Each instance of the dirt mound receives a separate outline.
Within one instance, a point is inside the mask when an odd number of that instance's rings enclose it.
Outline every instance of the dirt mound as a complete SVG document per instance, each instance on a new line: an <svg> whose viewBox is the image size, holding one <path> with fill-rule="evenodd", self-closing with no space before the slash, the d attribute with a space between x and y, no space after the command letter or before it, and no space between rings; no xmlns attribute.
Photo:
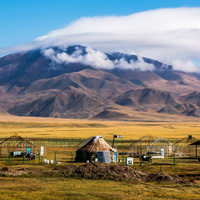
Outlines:
<svg viewBox="0 0 200 200"><path fill-rule="evenodd" d="M128 166L122 165L113 165L102 163L97 162L93 162L78 167L74 166L70 166L55 168L54 171L55 174L63 175L67 177L70 176L77 176L82 177L88 179L96 179L115 180L119 181L128 180L132 180L152 182L162 182L181 183L185 183L185 184L189 183L189 182L177 176L171 176L164 173L159 173L149 174L145 172L138 170Z"/></svg>
<svg viewBox="0 0 200 200"><path fill-rule="evenodd" d="M73 176L75 173L76 168L77 170L77 166L73 165L69 166L66 166L62 167L64 166L54 168L53 170L53 174L51 175L56 175L67 176L65 177L69 176Z"/></svg>
<svg viewBox="0 0 200 200"><path fill-rule="evenodd" d="M147 181L154 182L166 182L177 183L181 183L185 184L189 183L189 182L180 177L175 175L173 176L171 176L162 172L158 173L149 174L147 178Z"/></svg>
<svg viewBox="0 0 200 200"><path fill-rule="evenodd" d="M135 180L144 181L148 178L148 174L139 170L137 170L131 167L123 165L112 165L104 163L94 162L90 163L88 163L84 165L78 167L74 166L58 167L54 169L54 173L66 176L79 176L88 179L97 179L116 180L120 180L118 181L127 180Z"/></svg>
<svg viewBox="0 0 200 200"><path fill-rule="evenodd" d="M27 172L24 168L13 170L15 169L9 169L8 167L4 167L0 169L0 176L20 176L26 174L27 174Z"/></svg>
<svg viewBox="0 0 200 200"><path fill-rule="evenodd" d="M111 165L103 163L90 163L88 164L87 164L77 168L75 171L75 173L80 175L85 178L95 179L99 179L118 180L139 180L143 181L145 180L147 175L146 173L132 168L124 165Z"/></svg>

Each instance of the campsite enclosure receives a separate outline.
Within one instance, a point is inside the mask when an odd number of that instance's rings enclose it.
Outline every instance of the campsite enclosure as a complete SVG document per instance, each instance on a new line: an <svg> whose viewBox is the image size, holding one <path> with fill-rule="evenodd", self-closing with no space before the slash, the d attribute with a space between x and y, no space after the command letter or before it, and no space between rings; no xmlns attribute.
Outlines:
<svg viewBox="0 0 200 200"><path fill-rule="evenodd" d="M134 156L139 156L143 154L149 154L147 153L154 154L160 154L162 148L163 149L164 149L165 154L167 154L168 155L173 153L173 144L166 139L164 138L155 138L150 135L146 135L148 136L145 136L136 141L133 142L129 147L129 153Z"/></svg>
<svg viewBox="0 0 200 200"><path fill-rule="evenodd" d="M188 135L188 137L186 137L176 142L174 145L175 152L177 156L198 156L197 146L196 148L194 145L190 145L198 141L199 140L194 137L191 136L193 135Z"/></svg>
<svg viewBox="0 0 200 200"><path fill-rule="evenodd" d="M0 157L9 157L9 154L12 152L22 152L26 154L31 152L35 153L35 145L27 140L29 138L25 139L17 135L14 135L6 139L0 143Z"/></svg>
<svg viewBox="0 0 200 200"><path fill-rule="evenodd" d="M58 163L59 161L63 164L70 164L74 163L77 149L81 148L79 147L87 140L84 138L53 138L38 137L34 138L24 138L24 140L29 142L34 145L33 149L35 149L36 156L36 160L35 161L31 161L25 160L25 163L34 164L43 164L43 160L46 159L50 161L53 160L55 165L55 159ZM117 139L115 143L115 147L117 148L119 154L118 155L118 161L121 163L125 163L125 160L130 154L129 148L131 144L139 140L127 139L125 140L121 139ZM174 163L174 153L171 155L166 155L168 156L164 158L166 159L153 160L154 163L154 161L160 163L164 162L170 164ZM14 158L11 158L11 164L22 164L23 162L22 158L16 160L16 162ZM7 156L3 157L0 158L0 163L9 163L8 153ZM44 156L39 156L40 146L44 146L46 151ZM192 158L196 158L196 146L194 146L194 152L191 156L191 154L186 154L187 156L186 157ZM182 164L183 160L181 159L184 155L181 155L175 154L176 159L181 158L179 160ZM111 145L112 145L112 139L106 139L106 142ZM179 140L176 139L171 139L170 141L174 143L175 143ZM0 138L0 142L2 143L5 139L9 139L7 138ZM134 158L134 164L140 161L136 158ZM199 155L199 146L198 148L198 157ZM8 149L6 148L7 149L5 155L6 155Z"/></svg>

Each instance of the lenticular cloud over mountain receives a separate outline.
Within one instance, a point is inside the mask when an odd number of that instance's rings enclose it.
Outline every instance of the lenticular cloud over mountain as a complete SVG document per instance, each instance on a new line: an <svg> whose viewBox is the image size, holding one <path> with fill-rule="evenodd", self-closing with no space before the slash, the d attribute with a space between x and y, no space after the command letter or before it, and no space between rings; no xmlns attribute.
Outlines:
<svg viewBox="0 0 200 200"><path fill-rule="evenodd" d="M198 67L196 67L192 61L200 59L200 22L200 7L192 8L182 7L184 8L162 9L152 10L133 14L126 16L107 16L85 17L79 19L73 22L64 28L54 30L43 36L36 38L32 43L15 47L11 49L15 51L24 50L29 50L33 48L48 48L46 47L65 45L69 46L78 44L91 47L105 52L116 52L116 51L139 55L155 59L168 64L175 64L175 68L185 71L198 71ZM69 57L63 53L64 54L58 54L54 59L73 62L79 58L81 62L92 63L96 66L100 65L106 68L113 68L113 64L105 56L105 55L98 52L89 52L87 56L74 55ZM186 64L182 65L182 63L188 63Z"/></svg>
<svg viewBox="0 0 200 200"><path fill-rule="evenodd" d="M57 45L61 45L64 43L69 45L78 44L88 45L103 51L116 51L116 50L130 53L134 51L138 54L146 57L150 57L156 59L166 62L170 62L177 59L186 60L190 60L195 58L199 58L200 44L200 32L200 8L178 8L174 9L161 9L148 11L134 14L127 16L90 17L85 17L75 21L66 27L61 29L55 30L43 36L37 38L35 41L44 45L48 45L52 44Z"/></svg>

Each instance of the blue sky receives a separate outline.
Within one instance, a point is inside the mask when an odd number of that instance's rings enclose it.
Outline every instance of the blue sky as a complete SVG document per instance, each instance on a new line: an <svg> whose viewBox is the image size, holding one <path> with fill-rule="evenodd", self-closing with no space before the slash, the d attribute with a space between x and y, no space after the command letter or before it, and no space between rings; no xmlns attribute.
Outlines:
<svg viewBox="0 0 200 200"><path fill-rule="evenodd" d="M55 45L68 45L79 44L98 49L105 52L119 51L138 55L158 60L168 64L172 64L177 69L183 69L186 71L199 71L200 61L200 0L0 0L0 56L17 51L24 51L36 48L46 48Z"/></svg>
<svg viewBox="0 0 200 200"><path fill-rule="evenodd" d="M162 8L189 7L196 7L200 6L200 0L0 0L0 24L1 28L0 35L0 48L4 48L16 45L25 43L30 42L35 38L48 33L50 31L56 29L61 28L67 25L71 22L81 17L86 16L97 16L120 15L129 15L133 13L138 12L154 9Z"/></svg>

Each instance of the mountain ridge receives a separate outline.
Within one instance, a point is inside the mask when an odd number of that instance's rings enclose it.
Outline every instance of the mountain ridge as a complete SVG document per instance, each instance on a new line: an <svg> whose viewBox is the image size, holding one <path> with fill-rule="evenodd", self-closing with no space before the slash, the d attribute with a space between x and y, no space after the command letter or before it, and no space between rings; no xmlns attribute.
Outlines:
<svg viewBox="0 0 200 200"><path fill-rule="evenodd" d="M4 112L15 115L26 116L58 117L73 118L89 118L93 119L98 118L106 119L129 120L137 118L142 119L141 113L152 113L159 117L160 114L200 117L200 75L196 73L189 73L173 70L173 66L165 64L155 60L122 53L105 53L86 47L77 45L64 48L54 47L19 53L11 54L0 58L0 108L4 108Z"/></svg>

